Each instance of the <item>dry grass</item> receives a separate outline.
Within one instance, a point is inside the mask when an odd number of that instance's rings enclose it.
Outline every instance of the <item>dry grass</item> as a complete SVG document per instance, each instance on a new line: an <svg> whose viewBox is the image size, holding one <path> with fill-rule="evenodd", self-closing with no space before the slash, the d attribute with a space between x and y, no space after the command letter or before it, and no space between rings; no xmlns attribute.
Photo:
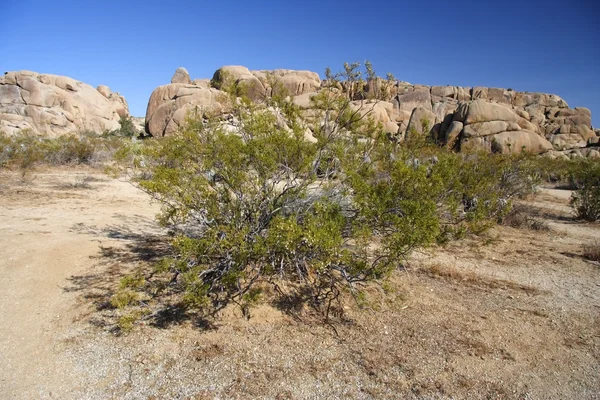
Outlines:
<svg viewBox="0 0 600 400"><path fill-rule="evenodd" d="M522 204L515 204L509 214L503 219L502 223L507 226L520 229L527 229L539 231L546 231L550 229L546 221L542 218L540 210L530 205Z"/></svg>
<svg viewBox="0 0 600 400"><path fill-rule="evenodd" d="M453 267L443 266L439 264L434 264L420 269L432 277L438 277L456 283L462 283L474 286L492 289L496 289L522 291L531 295L540 293L539 289L533 287L502 279L498 279L484 276L471 271L466 271Z"/></svg>
<svg viewBox="0 0 600 400"><path fill-rule="evenodd" d="M488 238L470 236L459 242L414 255L382 286L372 285L359 289L367 295L357 303L347 294L342 305L346 318L327 325L300 305L292 287L282 287L284 302L276 292L265 291L263 303L252 309L249 321L233 306L206 325L180 312L174 306L152 316L114 309L108 302L119 287L138 288L140 281L119 279L151 265L168 251L166 231L155 229L152 217L157 211L125 182L107 179L81 166L75 172L70 166L39 175L30 188L19 185L17 173L0 176L7 188L0 198L4 225L0 234L2 259L6 261L0 286L5 297L0 336L14 341L14 347L0 346L0 358L14 361L15 368L0 368L3 398L41 398L51 391L54 398L124 399L153 398L257 398L290 399L318 398L381 399L595 399L600 388L600 360L598 263L584 260L582 244L588 242L587 251L597 250L598 224L574 223L563 198L535 200L560 214L539 216L552 224L552 232L496 227ZM92 190L57 190L58 186L89 176L95 176ZM22 351L23 337L33 351ZM145 302L154 307L158 296ZM45 335L38 334L44 327L52 327ZM11 263L31 268L11 268Z"/></svg>
<svg viewBox="0 0 600 400"><path fill-rule="evenodd" d="M584 244L583 247L583 257L591 261L599 261L600 263L600 241L598 240L597 240L590 244Z"/></svg>
<svg viewBox="0 0 600 400"><path fill-rule="evenodd" d="M77 189L91 189L93 188L90 183L98 180L93 177L85 177L78 177L76 180L67 182L62 182L55 187L58 189L68 190Z"/></svg>

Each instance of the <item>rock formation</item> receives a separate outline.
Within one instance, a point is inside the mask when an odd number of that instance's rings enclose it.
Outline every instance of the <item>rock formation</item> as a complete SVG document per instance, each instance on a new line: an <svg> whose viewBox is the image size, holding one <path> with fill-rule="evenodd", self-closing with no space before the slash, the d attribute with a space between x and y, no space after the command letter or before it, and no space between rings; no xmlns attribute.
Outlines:
<svg viewBox="0 0 600 400"><path fill-rule="evenodd" d="M96 90L91 86L68 77L38 73L29 71L6 72L0 79L0 131L10 135L16 132L27 129L39 134L54 137L75 132L88 131L100 133L106 130L114 130L120 128L119 121L120 117L128 115L128 106L123 96L113 92L106 86L100 85Z"/></svg>
<svg viewBox="0 0 600 400"><path fill-rule="evenodd" d="M321 86L321 81L317 73L306 71L279 70L271 71L251 71L242 66L224 66L214 73L212 80L202 79L196 79L190 83L183 83L184 79L180 79L188 72L183 68L179 68L173 77L172 83L159 87L153 91L149 101L146 113L146 132L154 136L165 136L173 133L184 123L187 113L191 110L196 110L203 115L227 113L228 109L227 94L220 90L225 85L233 85L254 101L259 101L272 94L272 86L276 81L283 86L290 94L301 95L315 91Z"/></svg>
<svg viewBox="0 0 600 400"><path fill-rule="evenodd" d="M191 84L192 83L188 72L186 68L180 67L175 72L171 80L171 84L172 83Z"/></svg>
<svg viewBox="0 0 600 400"><path fill-rule="evenodd" d="M590 110L583 108L570 109L566 102L558 96L550 94L522 92L499 88L413 85L406 82L396 82L383 100L368 100L360 98L342 84L338 89L343 90L351 97L353 109L381 123L384 131L401 137L408 132L433 135L439 142L457 150L471 148L507 153L526 151L538 154L546 153L554 157L595 157L600 155L595 148L600 140L600 131L592 131ZM175 132L184 121L188 110L195 109L204 114L227 114L226 95L220 89L225 86L237 88L255 101L259 101L272 94L273 86L277 84L285 88L296 105L303 109L308 120L309 128L317 122L311 120L311 99L323 86L317 73L306 71L281 70L267 71L252 71L242 66L226 66L218 69L210 80L190 80L186 70L181 68L177 70L171 84L159 87L152 93L146 113L146 131L154 136L164 136ZM377 89L377 82L370 82L367 86L368 91Z"/></svg>

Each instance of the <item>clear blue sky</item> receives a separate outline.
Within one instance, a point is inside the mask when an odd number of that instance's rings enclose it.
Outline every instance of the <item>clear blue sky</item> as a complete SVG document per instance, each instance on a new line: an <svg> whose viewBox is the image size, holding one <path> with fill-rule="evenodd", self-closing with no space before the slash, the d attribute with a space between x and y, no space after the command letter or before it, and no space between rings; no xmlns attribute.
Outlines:
<svg viewBox="0 0 600 400"><path fill-rule="evenodd" d="M315 0L243 1L223 0L201 1L74 1L0 0L2 15L0 26L0 72L24 69L69 76L93 85L105 84L127 97L132 115L143 117L150 94L155 87L168 83L176 67L185 66L193 78L209 78L218 67L231 64L244 65L252 69L307 69L322 73L327 65L336 70L345 62L370 60L381 75L391 71L399 79L415 84L508 87L521 91L537 91L559 94L573 107L582 105L591 109L596 125L600 124L600 6L596 0L507 0L351 1Z"/></svg>

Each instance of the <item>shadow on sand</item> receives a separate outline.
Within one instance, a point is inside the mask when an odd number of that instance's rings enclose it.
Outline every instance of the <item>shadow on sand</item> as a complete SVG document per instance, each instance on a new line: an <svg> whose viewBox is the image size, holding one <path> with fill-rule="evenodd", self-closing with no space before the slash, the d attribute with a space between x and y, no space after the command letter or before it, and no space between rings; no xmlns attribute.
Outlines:
<svg viewBox="0 0 600 400"><path fill-rule="evenodd" d="M83 303L93 305L93 310L88 317L91 324L97 326L117 331L116 324L118 313L111 303L111 299L118 290L121 279L133 273L141 273L149 281L154 275L153 264L171 253L170 236L152 220L139 215L129 216L118 214L116 216L122 223L101 227L78 223L71 227L71 232L92 236L101 242L98 254L90 257L91 268L87 274L69 276L67 286L62 289L68 292L79 292ZM161 299L159 307L143 318L147 324L159 328L164 328L187 321L192 321L199 327L205 329L211 328L211 324L188 313L180 303L170 303ZM160 296L156 289L150 285L143 290L152 300Z"/></svg>

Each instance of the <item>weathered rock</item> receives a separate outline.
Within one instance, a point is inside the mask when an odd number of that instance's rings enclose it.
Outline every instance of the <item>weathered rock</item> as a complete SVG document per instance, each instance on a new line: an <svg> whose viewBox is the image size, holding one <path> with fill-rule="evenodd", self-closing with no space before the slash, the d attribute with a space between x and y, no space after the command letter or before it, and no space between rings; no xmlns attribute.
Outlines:
<svg viewBox="0 0 600 400"><path fill-rule="evenodd" d="M264 84L247 68L242 66L225 66L220 68L214 73L212 82L216 89L220 89L229 83L230 79L235 86L251 99L255 101L260 101L264 100L267 94Z"/></svg>
<svg viewBox="0 0 600 400"><path fill-rule="evenodd" d="M526 110L522 109L516 109L515 112L518 115L522 118L523 118L529 121L531 117L530 116L530 115Z"/></svg>
<svg viewBox="0 0 600 400"><path fill-rule="evenodd" d="M492 152L496 152L504 154L527 152L534 154L539 154L552 150L552 144L545 139L534 132L524 131L513 131L509 132L502 132L497 134L481 137L474 137L461 141L461 149L483 149Z"/></svg>
<svg viewBox="0 0 600 400"><path fill-rule="evenodd" d="M465 138L482 136L486 136L499 133L501 132L508 131L509 125L506 121L487 121L485 122L478 122L467 125L464 128L463 134Z"/></svg>
<svg viewBox="0 0 600 400"><path fill-rule="evenodd" d="M407 132L412 129L418 132L428 131L435 140L452 145L459 141L484 148L493 142L502 152L517 146L534 152L549 151L553 146L558 149L578 148L597 136L591 129L591 113L585 108L570 109L565 101L556 95L540 93L518 92L508 89L481 87L432 86L416 85L400 81L395 82L392 86L380 79L367 82L367 93L353 93L347 83L321 82L318 74L308 71L279 70L269 71L251 71L241 66L225 66L216 71L209 85L207 80L194 80L195 91L186 84L182 87L157 88L158 93L151 98L148 109L147 129L156 129L159 135L168 134L177 128L189 108L199 107L204 112L215 113L226 112L227 107L218 99L220 92L210 92L228 83L241 87L251 99L261 101L272 95L275 85L285 88L294 104L301 108L308 128L312 129L324 125L323 114L313 109L312 96L326 94L322 90L327 87L333 97L344 95L352 99L351 108L362 116L367 116L382 124L384 131L394 134ZM374 96L381 99L383 89L391 101L380 101L368 100ZM47 98L33 96L31 102L45 104ZM4 81L17 80L14 76L6 75ZM5 98L15 98L15 93L7 93ZM427 129L423 129L422 120L427 120ZM62 85L66 87L71 83L64 81ZM188 105L193 98L194 106ZM457 149L464 143L457 143ZM7 101L0 97L0 102Z"/></svg>
<svg viewBox="0 0 600 400"><path fill-rule="evenodd" d="M103 95L104 97L109 98L112 92L111 91L109 87L104 85L100 85L97 87L97 91Z"/></svg>
<svg viewBox="0 0 600 400"><path fill-rule="evenodd" d="M83 131L101 133L107 130L115 130L120 127L119 122L120 116L128 116L128 107L124 98L117 93L112 93L108 87L102 85L95 89L91 86L68 77L38 73L30 71L19 71L17 72L7 72L0 82L0 130L8 134L13 134L24 129L29 129L35 133L53 137Z"/></svg>
<svg viewBox="0 0 600 400"><path fill-rule="evenodd" d="M472 88L472 99L475 100L480 99L492 102L507 104L512 104L513 98L515 92L508 90L497 88L477 87Z"/></svg>
<svg viewBox="0 0 600 400"><path fill-rule="evenodd" d="M321 79L317 73L309 71L301 71L281 69L270 71L251 71L252 74L259 79L265 88L271 89L272 84L269 80L273 80L282 85L290 96L296 96L311 92L317 91L321 85Z"/></svg>
<svg viewBox="0 0 600 400"><path fill-rule="evenodd" d="M452 114L456 111L458 106L458 102L452 98L448 98L441 101L433 103L432 108L433 113L436 114L436 120L442 122L447 115Z"/></svg>
<svg viewBox="0 0 600 400"><path fill-rule="evenodd" d="M600 159L600 153L597 149L591 148L586 148L580 150L582 156L589 159Z"/></svg>
<svg viewBox="0 0 600 400"><path fill-rule="evenodd" d="M399 125L394 122L390 121L383 123L383 129L385 133L389 133L390 134L395 135L399 133Z"/></svg>
<svg viewBox="0 0 600 400"><path fill-rule="evenodd" d="M407 133L428 134L431 132L438 121L436 119L436 115L431 111L423 107L418 107L414 109L407 127Z"/></svg>
<svg viewBox="0 0 600 400"><path fill-rule="evenodd" d="M588 146L596 146L600 144L600 137L596 136L589 138L587 142Z"/></svg>
<svg viewBox="0 0 600 400"><path fill-rule="evenodd" d="M210 79L194 79L192 82L193 85L207 89L208 89L212 86L211 85Z"/></svg>
<svg viewBox="0 0 600 400"><path fill-rule="evenodd" d="M292 102L299 107L303 109L307 109L310 108L311 104L311 98L315 96L318 93L314 92L310 92L295 96L293 97Z"/></svg>
<svg viewBox="0 0 600 400"><path fill-rule="evenodd" d="M224 113L230 109L226 95L222 92L213 88L208 89L194 85L176 84L171 84L158 87L153 91L148 104L146 115L146 132L154 136L164 136L169 135L177 131L184 122L188 112L197 112L201 115L215 115Z"/></svg>
<svg viewBox="0 0 600 400"><path fill-rule="evenodd" d="M471 124L479 122L497 121L518 122L520 117L509 108L503 105L494 103L490 103L483 100L476 100L469 105L465 120L465 124Z"/></svg>
<svg viewBox="0 0 600 400"><path fill-rule="evenodd" d="M569 159L579 159L583 158L594 159L600 159L600 151L598 151L598 148L588 147L590 148L572 149L561 151L557 151L549 152L548 156L552 158Z"/></svg>
<svg viewBox="0 0 600 400"><path fill-rule="evenodd" d="M459 121L452 121L449 126L445 133L445 142L448 148L452 148L455 146L460 134L463 129L463 123Z"/></svg>
<svg viewBox="0 0 600 400"><path fill-rule="evenodd" d="M442 100L447 99L451 99L462 102L471 100L470 88L461 87L453 86L432 86L430 91L431 97L433 102Z"/></svg>
<svg viewBox="0 0 600 400"><path fill-rule="evenodd" d="M555 149L560 150L576 148L584 147L586 146L586 142L580 135L576 134L558 134L556 135L551 135L548 139Z"/></svg>
<svg viewBox="0 0 600 400"><path fill-rule="evenodd" d="M362 116L368 117L372 118L375 122L379 122L383 124L391 121L390 114L393 113L394 108L393 104L389 102L370 100L364 101L353 101L351 104L352 109L358 112Z"/></svg>
<svg viewBox="0 0 600 400"><path fill-rule="evenodd" d="M175 72L171 80L171 83L190 84L192 83L188 72L187 69L183 68L184 67L179 67Z"/></svg>
<svg viewBox="0 0 600 400"><path fill-rule="evenodd" d="M396 98L399 105L400 110L404 110L412 112L416 107L420 107L426 109L430 111L432 110L431 97L429 88L425 87L411 86L405 90L408 90L403 94L399 94Z"/></svg>
<svg viewBox="0 0 600 400"><path fill-rule="evenodd" d="M469 103L467 102L461 102L463 103L459 103L457 109L454 114L453 119L454 121L458 121L464 123L466 119L468 110L469 110Z"/></svg>
<svg viewBox="0 0 600 400"><path fill-rule="evenodd" d="M595 132L585 125L578 125L576 126L572 126L571 129L571 133L576 133L580 135L585 140L587 140L595 136Z"/></svg>

